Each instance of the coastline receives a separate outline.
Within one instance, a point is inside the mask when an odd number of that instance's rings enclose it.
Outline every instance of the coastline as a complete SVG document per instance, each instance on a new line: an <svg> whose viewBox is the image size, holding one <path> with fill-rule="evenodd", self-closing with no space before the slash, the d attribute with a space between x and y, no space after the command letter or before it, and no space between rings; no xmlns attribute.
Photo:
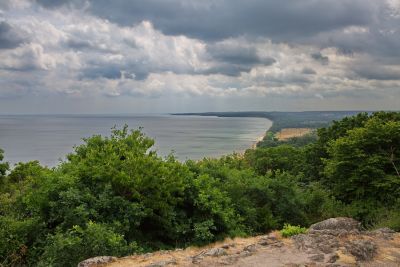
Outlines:
<svg viewBox="0 0 400 267"><path fill-rule="evenodd" d="M258 137L253 143L251 147L251 149L256 149L259 142L261 142L264 138L266 134L266 132L270 131L269 130L269 128L263 135Z"/></svg>

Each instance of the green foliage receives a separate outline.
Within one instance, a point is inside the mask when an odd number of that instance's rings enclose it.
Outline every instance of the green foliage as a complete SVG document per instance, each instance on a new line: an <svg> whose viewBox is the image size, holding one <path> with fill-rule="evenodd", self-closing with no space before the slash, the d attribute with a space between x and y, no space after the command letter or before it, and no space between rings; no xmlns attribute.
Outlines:
<svg viewBox="0 0 400 267"><path fill-rule="evenodd" d="M8 171L9 166L7 162L5 163L2 162L2 161L4 158L3 154L4 152L1 148L0 150L0 187L3 182L3 180L5 176L7 169Z"/></svg>
<svg viewBox="0 0 400 267"><path fill-rule="evenodd" d="M40 173L46 170L46 169L41 166L40 165L39 161L30 161L32 162L23 163L21 162L15 165L15 166L9 175L7 176L10 182L16 184L14 183L19 183L36 176Z"/></svg>
<svg viewBox="0 0 400 267"><path fill-rule="evenodd" d="M302 198L304 202L304 212L307 219L307 224L311 224L326 219L334 217L347 216L351 216L347 211L346 206L342 202L337 200L328 189L324 188L320 183L312 183L304 188L303 191Z"/></svg>
<svg viewBox="0 0 400 267"><path fill-rule="evenodd" d="M289 237L300 234L303 234L307 232L307 229L299 226L293 226L289 224L284 224L284 226L282 230L280 230L282 237Z"/></svg>
<svg viewBox="0 0 400 267"><path fill-rule="evenodd" d="M89 221L85 227L76 226L64 233L57 233L54 235L48 237L44 251L39 261L38 266L61 266L59 267L75 266L81 261L88 258L100 255L111 255L120 256L134 253L140 251L140 250L135 242L128 244L123 235L116 233L109 227L105 225L99 224Z"/></svg>
<svg viewBox="0 0 400 267"><path fill-rule="evenodd" d="M22 220L15 219L10 216L0 216L0 263L5 266L19 266L27 264L31 259L34 253L31 251L30 247L34 247L37 243L37 239L43 236L44 230L45 232L44 226L37 218L33 218Z"/></svg>
<svg viewBox="0 0 400 267"><path fill-rule="evenodd" d="M398 200L396 204L391 208L390 209L384 208L379 209L373 222L373 228L379 228L388 227L398 232L400 232L400 200Z"/></svg>
<svg viewBox="0 0 400 267"><path fill-rule="evenodd" d="M340 199L348 203L357 200L371 199L386 203L392 203L400 197L400 175L398 171L400 167L400 121L384 121L379 116L375 116L366 121L363 127L355 128L347 131L346 135L333 141L328 144L328 150L329 159L325 160L325 167L324 171L326 184L332 187L334 194Z"/></svg>
<svg viewBox="0 0 400 267"><path fill-rule="evenodd" d="M283 171L287 171L293 173L298 173L299 171L298 167L302 165L301 161L303 160L302 152L301 149L288 145L282 145L275 147L264 148L260 148L253 150L246 150L246 158L250 166L254 168L259 174L264 175L268 172Z"/></svg>

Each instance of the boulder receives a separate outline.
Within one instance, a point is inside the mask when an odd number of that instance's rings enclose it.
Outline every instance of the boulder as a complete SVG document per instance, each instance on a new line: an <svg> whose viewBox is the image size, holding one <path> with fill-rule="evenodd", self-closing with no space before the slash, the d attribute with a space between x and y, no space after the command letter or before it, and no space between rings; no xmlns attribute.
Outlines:
<svg viewBox="0 0 400 267"><path fill-rule="evenodd" d="M357 221L351 218L343 217L340 217L336 218L331 218L314 224L310 226L309 231L310 234L319 233L334 235L337 235L351 233L359 233L360 229L360 222Z"/></svg>
<svg viewBox="0 0 400 267"><path fill-rule="evenodd" d="M227 253L225 249L223 248L213 248L209 250L203 255L208 256L217 257L225 255L227 255Z"/></svg>
<svg viewBox="0 0 400 267"><path fill-rule="evenodd" d="M177 262L176 259L170 259L168 260L162 261L151 263L152 264L145 266L148 267L164 267L170 265L176 265Z"/></svg>
<svg viewBox="0 0 400 267"><path fill-rule="evenodd" d="M116 257L108 256L97 256L99 257L95 257L87 259L83 261L78 264L78 267L88 267L95 266L101 264L109 263L114 261L118 259Z"/></svg>
<svg viewBox="0 0 400 267"><path fill-rule="evenodd" d="M257 251L257 246L256 244L252 244L247 246L242 250L247 251L253 253Z"/></svg>

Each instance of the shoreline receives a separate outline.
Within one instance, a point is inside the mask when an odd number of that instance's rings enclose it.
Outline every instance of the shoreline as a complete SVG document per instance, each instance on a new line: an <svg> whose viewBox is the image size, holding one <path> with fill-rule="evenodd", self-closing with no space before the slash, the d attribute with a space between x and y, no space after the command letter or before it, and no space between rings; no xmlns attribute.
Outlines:
<svg viewBox="0 0 400 267"><path fill-rule="evenodd" d="M251 149L256 149L259 142L261 142L264 138L266 134L266 132L270 131L268 129L264 134L264 135L258 137L253 143L251 147Z"/></svg>

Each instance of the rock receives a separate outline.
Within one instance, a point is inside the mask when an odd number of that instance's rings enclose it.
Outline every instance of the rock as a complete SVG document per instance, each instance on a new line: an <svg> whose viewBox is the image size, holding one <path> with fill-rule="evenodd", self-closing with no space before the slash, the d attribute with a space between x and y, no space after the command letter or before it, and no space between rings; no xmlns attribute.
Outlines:
<svg viewBox="0 0 400 267"><path fill-rule="evenodd" d="M227 257L223 260L219 262L220 264L225 265L231 265L238 261L239 255L233 255L228 257Z"/></svg>
<svg viewBox="0 0 400 267"><path fill-rule="evenodd" d="M372 259L376 253L377 249L377 245L373 242L368 240L356 240L352 241L348 241L345 245L346 250L351 254L356 257L357 261L368 261Z"/></svg>
<svg viewBox="0 0 400 267"><path fill-rule="evenodd" d="M315 254L317 255L313 255L308 258L311 260L317 262L323 262L325 258L324 255L325 254Z"/></svg>
<svg viewBox="0 0 400 267"><path fill-rule="evenodd" d="M192 258L192 262L193 264L197 264L201 262L202 261L204 257L202 256L197 256Z"/></svg>
<svg viewBox="0 0 400 267"><path fill-rule="evenodd" d="M275 234L273 233L269 234L271 235L263 236L258 242L258 244L264 246L270 245L275 243L279 242Z"/></svg>
<svg viewBox="0 0 400 267"><path fill-rule="evenodd" d="M235 244L233 243L229 243L231 244L224 244L220 247L224 249L229 249L231 247L235 247Z"/></svg>
<svg viewBox="0 0 400 267"><path fill-rule="evenodd" d="M327 254L332 253L338 249L340 245L338 239L334 235L317 234L304 234L293 236L292 238L297 249L305 251L311 254L317 254L322 253Z"/></svg>
<svg viewBox="0 0 400 267"><path fill-rule="evenodd" d="M220 256L227 255L227 253L225 249L223 248L213 248L209 250L203 255L208 256L216 257Z"/></svg>
<svg viewBox="0 0 400 267"><path fill-rule="evenodd" d="M328 255L327 260L328 263L335 263L339 258L338 254L336 253L332 253L334 254Z"/></svg>
<svg viewBox="0 0 400 267"><path fill-rule="evenodd" d="M263 246L267 246L271 244L271 242L267 239L260 239L258 242L259 245Z"/></svg>
<svg viewBox="0 0 400 267"><path fill-rule="evenodd" d="M253 253L257 251L257 249L256 244L251 244L253 245L249 245L243 248L245 249L242 250L246 251L251 252Z"/></svg>
<svg viewBox="0 0 400 267"><path fill-rule="evenodd" d="M198 254L192 257L192 263L196 264L201 262L204 258L205 252L207 251L203 251Z"/></svg>
<svg viewBox="0 0 400 267"><path fill-rule="evenodd" d="M95 257L87 259L83 261L78 264L78 267L85 267L96 266L94 265L109 263L114 261L118 259L116 257L108 256L97 256L99 257Z"/></svg>
<svg viewBox="0 0 400 267"><path fill-rule="evenodd" d="M357 221L351 218L341 217L337 218L331 218L318 223L314 224L309 228L309 232L310 234L317 233L321 233L335 235L339 235L343 233L358 233L360 230L360 223Z"/></svg>
<svg viewBox="0 0 400 267"><path fill-rule="evenodd" d="M147 267L164 267L170 265L175 265L177 264L176 259L171 259L169 260L156 262L146 266Z"/></svg>
<svg viewBox="0 0 400 267"><path fill-rule="evenodd" d="M392 239L393 239L393 237L396 232L389 228L385 227L386 228L380 228L373 231L367 232L366 234L370 236L374 236L389 240Z"/></svg>
<svg viewBox="0 0 400 267"><path fill-rule="evenodd" d="M372 232L372 233L381 234L393 234L397 233L393 230L387 227L383 228L380 228L373 231Z"/></svg>
<svg viewBox="0 0 400 267"><path fill-rule="evenodd" d="M254 252L252 252L245 250L239 253L239 257L248 257L254 254L252 253Z"/></svg>
<svg viewBox="0 0 400 267"><path fill-rule="evenodd" d="M271 244L272 247L280 248L284 246L284 244L282 242L278 241L276 242Z"/></svg>

